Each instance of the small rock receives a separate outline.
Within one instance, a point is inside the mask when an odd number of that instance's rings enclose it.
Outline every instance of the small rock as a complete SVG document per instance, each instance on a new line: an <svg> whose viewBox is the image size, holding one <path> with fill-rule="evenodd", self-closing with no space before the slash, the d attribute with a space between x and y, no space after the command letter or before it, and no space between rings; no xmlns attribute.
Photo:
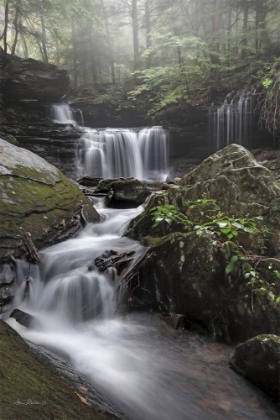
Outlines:
<svg viewBox="0 0 280 420"><path fill-rule="evenodd" d="M14 309L10 315L10 317L15 319L18 323L28 328L29 328L31 324L35 319L32 315L26 313L18 309Z"/></svg>

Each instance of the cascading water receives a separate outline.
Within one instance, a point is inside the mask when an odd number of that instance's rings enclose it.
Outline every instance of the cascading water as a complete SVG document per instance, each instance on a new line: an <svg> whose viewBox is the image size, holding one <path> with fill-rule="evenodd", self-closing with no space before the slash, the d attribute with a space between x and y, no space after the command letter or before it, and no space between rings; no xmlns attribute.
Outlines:
<svg viewBox="0 0 280 420"><path fill-rule="evenodd" d="M234 92L228 95L223 104L218 108L212 105L209 110L209 119L210 133L212 140L212 148L214 152L230 144L235 143L242 145L245 147L250 147L250 141L251 139L253 126L255 121L254 114L256 106L256 92L244 91L240 94L237 94L232 100L231 98Z"/></svg>
<svg viewBox="0 0 280 420"><path fill-rule="evenodd" d="M111 273L100 274L93 265L94 259L108 249L124 252L134 250L136 256L143 252L143 247L134 241L121 236L128 222L142 211L142 208L121 210L99 208L103 222L88 225L78 237L46 249L41 253L42 261L41 268L26 265L18 260L17 267L18 289L15 306L33 315L35 321L28 330L11 318L7 321L28 341L41 346L69 361L75 370L84 375L104 397L108 399L131 420L229 420L239 419L246 420L275 420L279 418L279 411L275 408L241 378L226 367L230 349L221 356L219 350L222 344L209 342L191 335L182 335L163 328L163 324L153 323L151 316L147 315L128 316L124 318L114 316L116 305L114 284ZM25 278L28 271L31 280L27 294ZM167 335L159 333L163 330Z"/></svg>
<svg viewBox="0 0 280 420"><path fill-rule="evenodd" d="M77 143L76 161L78 176L90 176L106 178L133 177L139 179L166 179L168 163L168 132L161 127L144 128L139 132L127 129L117 129L95 130L88 128L83 128L81 137ZM69 123L73 123L73 114L68 104L62 104L60 105L53 105L52 112L52 117L54 122ZM74 121L75 126L79 124Z"/></svg>

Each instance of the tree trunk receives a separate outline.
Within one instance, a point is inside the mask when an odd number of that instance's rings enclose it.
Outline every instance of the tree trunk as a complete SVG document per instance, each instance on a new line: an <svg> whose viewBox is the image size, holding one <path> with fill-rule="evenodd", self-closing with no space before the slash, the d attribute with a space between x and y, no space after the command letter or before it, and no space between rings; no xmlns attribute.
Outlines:
<svg viewBox="0 0 280 420"><path fill-rule="evenodd" d="M48 61L47 44L46 46L47 42L46 33L45 22L43 14L41 12L41 18L40 16L42 28L42 47L44 60L44 63L48 64L49 59Z"/></svg>
<svg viewBox="0 0 280 420"><path fill-rule="evenodd" d="M111 40L107 15L104 4L104 2L105 1L101 0L101 4L102 8L103 16L105 22L106 34L107 42L110 58L110 63L111 73L112 83L115 84L116 82L115 74L114 57Z"/></svg>
<svg viewBox="0 0 280 420"><path fill-rule="evenodd" d="M243 28L243 32L244 36L242 42L242 46L246 48L243 48L242 49L241 54L241 58L243 59L245 58L247 54L246 47L248 46L248 40L247 35L248 25L249 7L249 5L247 1L246 1L244 5L244 13Z"/></svg>
<svg viewBox="0 0 280 420"><path fill-rule="evenodd" d="M28 57L28 50L26 42L24 35L25 34L21 31L23 30L20 30L20 34L21 40L24 56L25 59L29 58Z"/></svg>
<svg viewBox="0 0 280 420"><path fill-rule="evenodd" d="M212 21L213 36L213 40L212 49L215 53L219 53L220 51L220 37L221 17L222 13L221 12L222 4L222 0L214 0L214 5ZM219 63L219 59L217 56L217 54L213 54L212 57L212 62L213 64L217 64Z"/></svg>
<svg viewBox="0 0 280 420"><path fill-rule="evenodd" d="M18 40L19 30L19 25L18 19L19 13L19 9L17 6L16 9L14 24L15 33L14 40L11 52L12 55L16 54L15 53L16 48Z"/></svg>
<svg viewBox="0 0 280 420"><path fill-rule="evenodd" d="M93 30L92 25L90 22L88 28L90 36L90 51L91 67L92 79L93 83L97 83L98 79L97 71L96 60L94 56L94 49L93 34Z"/></svg>
<svg viewBox="0 0 280 420"><path fill-rule="evenodd" d="M145 17L146 35L146 49L148 50L150 49L152 45L151 32L150 10L150 0L146 0L145 5ZM150 68L151 66L151 56L150 53L147 57L146 62L146 68Z"/></svg>
<svg viewBox="0 0 280 420"><path fill-rule="evenodd" d="M78 64L77 55L76 36L76 31L75 27L74 18L72 18L71 26L72 28L72 45L73 63L73 83L75 88L77 88L78 82Z"/></svg>
<svg viewBox="0 0 280 420"><path fill-rule="evenodd" d="M221 0L214 0L214 5L213 9L212 22L213 40L211 48L212 49L211 60L212 64L217 66L220 62L219 56L220 50L220 40L221 18L221 14L222 16L221 10L223 1ZM220 81L220 77L219 72L215 67L212 70L212 76L214 85L217 90Z"/></svg>
<svg viewBox="0 0 280 420"><path fill-rule="evenodd" d="M8 30L9 12L9 0L6 0L5 5L5 14L4 29L0 39L1 41L3 38L4 47L4 51L6 55L7 51L7 34Z"/></svg>
<svg viewBox="0 0 280 420"><path fill-rule="evenodd" d="M139 41L138 14L137 0L132 0L132 14L133 34L133 38L134 58L134 69L135 71L138 67L139 63Z"/></svg>

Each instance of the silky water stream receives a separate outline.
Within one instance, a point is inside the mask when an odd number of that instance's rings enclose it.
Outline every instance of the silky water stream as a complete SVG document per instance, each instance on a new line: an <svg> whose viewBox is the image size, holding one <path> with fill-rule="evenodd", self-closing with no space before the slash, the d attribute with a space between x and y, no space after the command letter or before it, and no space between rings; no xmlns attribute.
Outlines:
<svg viewBox="0 0 280 420"><path fill-rule="evenodd" d="M28 299L24 293L25 284L24 279L28 267L18 263L18 292L15 303L17 307L33 315L37 321L28 329L22 326L12 319L8 321L26 340L42 347L70 362L73 369L85 376L100 393L131 420L169 420L280 419L280 412L278 407L242 378L229 369L228 362L232 349L227 346L188 332L178 332L171 330L154 314L115 315L116 303L114 292L114 285L110 275L104 275L91 268L94 259L108 249L142 252L142 248L138 243L122 236L126 225L130 220L142 211L141 207L137 209L117 210L99 208L103 221L95 225L88 225L79 237L51 247L41 252L43 262L41 270L33 266L30 273L32 279Z"/></svg>

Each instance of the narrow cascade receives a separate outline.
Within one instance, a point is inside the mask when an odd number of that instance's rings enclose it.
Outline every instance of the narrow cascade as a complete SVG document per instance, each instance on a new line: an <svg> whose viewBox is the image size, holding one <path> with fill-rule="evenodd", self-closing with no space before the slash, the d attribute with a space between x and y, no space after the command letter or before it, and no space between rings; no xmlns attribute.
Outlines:
<svg viewBox="0 0 280 420"><path fill-rule="evenodd" d="M76 160L77 176L89 176L106 178L131 177L139 179L156 179L163 180L166 178L168 163L168 131L160 127L145 128L139 131L130 129L116 129L96 130L83 127L81 137L77 143L76 154ZM73 113L68 104L52 105L51 117L55 123L63 123L83 126L84 122L82 112L78 110ZM75 116L80 121L75 121Z"/></svg>
<svg viewBox="0 0 280 420"><path fill-rule="evenodd" d="M244 91L240 94L236 94L233 98L234 92L228 94L223 104L218 108L212 105L209 110L209 124L210 134L212 141L212 148L214 152L230 144L235 143L243 145L245 147L250 147L250 141L252 137L252 133L255 120L254 112L256 107L256 98L257 94L254 92L248 91Z"/></svg>
<svg viewBox="0 0 280 420"><path fill-rule="evenodd" d="M139 135L139 139L141 155L143 161L144 173L146 177L153 177L153 172L156 171L166 173L167 169L168 140L166 131L162 127L156 126L151 128L147 128L140 131Z"/></svg>

